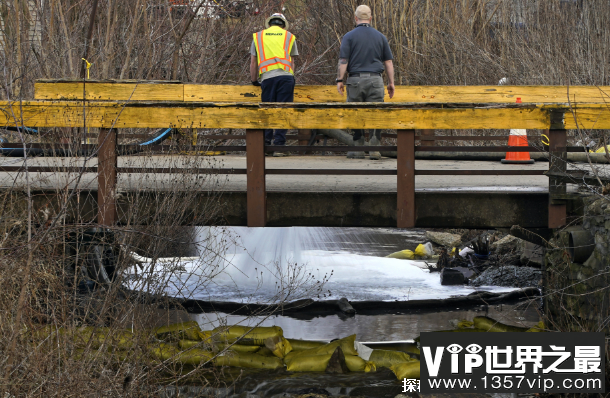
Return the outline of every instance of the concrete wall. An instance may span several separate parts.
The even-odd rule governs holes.
[[[416,192],[417,227],[430,228],[509,228],[515,224],[527,228],[542,228],[548,226],[548,195],[544,193],[426,192]],[[396,213],[397,197],[395,192],[378,193],[329,192],[325,193],[277,192],[268,192],[267,197],[267,214],[268,226],[275,226],[396,227]],[[205,224],[213,223],[231,225],[246,225],[246,194],[242,192],[223,192],[210,196],[204,193],[198,194],[197,199],[192,201],[192,214],[205,217]],[[141,216],[158,214],[156,210],[157,204],[164,201],[160,194],[152,194],[147,199],[145,193],[140,193],[138,200],[130,199],[128,194],[120,203],[119,215],[134,214],[133,202],[139,203],[137,213]],[[207,212],[202,207],[209,207],[211,201],[216,201],[220,206],[215,217],[206,219]]]
[[[502,192],[420,192],[416,192],[416,226],[424,228],[509,228],[515,224],[529,229],[546,228],[548,224],[548,194],[543,192],[506,193]],[[396,192],[376,193],[333,192],[320,193],[302,192],[268,192],[267,197],[267,210],[268,226],[396,227]],[[183,225],[246,225],[246,192],[201,192],[179,193],[143,191],[135,193],[122,193],[117,197],[118,215],[120,224],[141,225],[158,224],[167,225],[176,223],[176,212],[184,220]],[[95,222],[97,211],[97,191],[83,191],[73,197],[68,207],[66,222]],[[47,191],[34,192],[35,201],[34,208],[41,218],[52,218],[63,203],[63,196]],[[571,215],[582,214],[582,200],[568,202],[568,210]],[[15,192],[16,197],[23,194]]]

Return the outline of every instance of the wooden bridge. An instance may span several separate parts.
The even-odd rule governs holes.
[[[442,129],[544,129],[549,138],[549,170],[554,177],[566,173],[566,152],[583,152],[583,147],[567,147],[567,129],[610,129],[610,109],[606,103],[610,87],[564,86],[397,86],[395,98],[384,103],[346,103],[333,86],[297,86],[293,104],[260,103],[260,89],[252,86],[213,86],[170,82],[38,81],[34,100],[18,102],[1,101],[0,126],[57,127],[87,127],[100,128],[98,162],[98,222],[104,226],[116,223],[117,131],[124,128],[221,128],[246,129],[246,146],[216,146],[215,151],[246,151],[247,167],[225,172],[247,174],[247,226],[256,227],[265,226],[267,219],[265,174],[397,175],[396,226],[401,227],[414,227],[418,218],[415,205],[415,175],[542,175],[541,170],[415,170],[415,151],[439,151],[482,152],[481,146],[434,146],[433,130]],[[397,170],[320,169],[312,170],[287,169],[269,171],[265,166],[265,150],[299,152],[310,151],[311,147],[303,145],[284,147],[264,147],[263,128],[283,128],[305,130],[330,128],[341,129],[360,128],[396,129],[396,146],[366,147],[349,147],[349,150],[397,151]],[[550,177],[549,182],[548,227],[557,228],[566,224],[565,179]],[[499,146],[484,146],[484,152],[541,152],[540,146],[515,147]],[[499,136],[442,136],[445,141],[473,141],[498,140]],[[317,150],[345,152],[348,146],[317,146]],[[3,167],[0,171],[17,171],[14,167]]]

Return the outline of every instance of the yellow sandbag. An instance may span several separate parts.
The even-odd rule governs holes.
[[[399,381],[401,381],[406,378],[407,379],[420,379],[420,361],[413,361],[415,362],[403,363],[394,365],[389,368],[394,372],[397,377]]]
[[[333,353],[329,353],[316,355],[292,355],[292,352],[283,359],[287,366],[287,370],[291,372],[325,372]]]
[[[498,322],[490,318],[481,316],[482,317],[475,317],[473,320],[475,328],[483,330],[487,332],[524,332],[528,330],[528,328],[524,328],[507,325]]]
[[[341,347],[344,355],[359,355],[354,347],[354,343],[356,338],[356,334],[350,336],[342,338],[315,348],[309,350],[303,351],[298,352],[298,355],[302,353],[309,356],[316,355],[331,354],[335,351],[337,347]]]
[[[367,372],[376,371],[376,367],[375,364],[369,361],[366,361],[358,356],[346,355],[345,358],[345,362],[350,372]]]
[[[528,332],[544,332],[547,330],[545,330],[546,328],[544,324],[544,321],[540,321],[538,324],[527,330],[525,331]]]
[[[126,350],[133,347],[135,338],[133,332],[126,330],[119,330],[102,327],[82,326],[74,329],[56,328],[52,325],[31,331],[31,335],[33,340],[45,339],[50,336],[55,340],[59,335],[72,339],[77,347],[83,347],[88,345],[93,349],[99,349],[104,343],[109,349],[114,348],[122,350]]]
[[[134,343],[134,336],[132,332],[125,330],[111,330],[106,328],[82,327],[74,330],[74,341],[76,346],[84,346],[90,344],[91,348],[97,349],[103,345],[101,344],[106,344],[109,348],[113,347],[119,349],[124,350],[132,348]]]
[[[419,244],[416,248],[414,252],[414,255],[418,257],[426,257],[428,254],[423,244]]]
[[[214,359],[214,364],[218,366],[228,366],[261,369],[276,369],[283,366],[283,363],[281,359],[274,356],[262,356],[255,353],[243,353],[231,352]]]
[[[386,256],[386,258],[405,259],[410,260],[414,260],[415,256],[414,252],[410,250],[401,250],[403,251],[396,252]]]
[[[179,352],[178,348],[171,344],[163,343],[157,344],[159,345],[149,347],[149,351],[152,356],[157,359],[163,361],[168,360],[176,356]]]
[[[207,341],[212,339],[213,331],[200,331],[198,332],[199,340],[203,341]]]
[[[238,344],[247,345],[256,345],[260,346],[264,345],[265,339],[278,336],[283,338],[283,332],[281,328],[277,326],[267,327],[255,327],[241,326],[236,325],[236,326],[214,328],[214,339],[215,341],[232,343],[237,341]]]
[[[273,337],[265,339],[265,345],[276,357],[280,358],[284,358],[288,353],[292,351],[292,346],[287,340],[279,336],[275,336],[277,337]]]
[[[202,342],[200,341],[186,340],[182,340],[178,341],[178,346],[183,350],[189,349],[199,345],[202,345]]]
[[[215,354],[213,352],[197,348],[193,348],[186,351],[180,352],[174,357],[175,361],[182,364],[195,365],[195,366],[209,361],[213,358]]]
[[[259,351],[261,347],[257,345],[251,345],[229,344],[220,344],[215,346],[215,351],[220,352],[224,351],[226,349],[237,352],[247,352],[254,353]]]
[[[255,352],[259,355],[266,356],[275,356],[267,347],[263,346],[258,348],[260,349]],[[295,350],[291,351],[294,352],[294,351]]]
[[[160,343],[161,344],[149,348],[149,351],[153,357],[159,360],[171,360],[175,362],[183,364],[196,365],[211,360],[215,353],[206,350],[195,348],[188,349],[187,351],[180,351],[174,344]]]
[[[295,339],[287,339],[288,341],[291,345],[293,351],[301,351],[308,350],[313,348],[317,348],[326,344],[326,343],[314,341],[301,340]]]
[[[412,358],[406,353],[397,351],[381,350],[373,350],[369,358],[369,362],[374,363],[377,368],[381,367],[385,367],[389,368],[396,364],[410,362],[417,360]]]
[[[183,322],[157,328],[155,332],[157,336],[162,339],[175,340],[179,340],[183,339],[196,341],[201,339],[200,333],[201,333],[200,327],[196,321],[190,321],[188,322]]]
[[[44,339],[50,336],[64,335],[66,332],[66,328],[58,328],[54,325],[45,325],[45,326],[34,328],[28,332],[33,339],[39,340],[37,339]]]
[[[135,338],[132,332],[126,331],[119,332],[115,332],[110,334],[109,338],[103,340],[97,339],[101,346],[102,341],[109,345],[110,347],[115,348],[121,350],[127,350],[133,348]]]
[[[411,354],[420,355],[420,351],[416,344],[408,343],[398,343],[394,344],[385,344],[381,347],[379,349],[391,351],[395,351],[404,352]]]
[[[594,152],[596,153],[606,153],[606,149],[607,149],[609,153],[610,151],[610,146],[609,144],[606,148],[603,146],[599,148],[599,149]]]
[[[458,329],[473,328],[474,324],[474,322],[466,320],[462,320],[458,322],[457,327]]]

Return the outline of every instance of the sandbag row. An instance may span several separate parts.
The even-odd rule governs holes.
[[[543,321],[541,321],[535,326],[530,328],[526,328],[508,325],[497,321],[491,318],[483,316],[473,317],[473,321],[463,320],[458,322],[455,329],[449,330],[441,330],[435,332],[448,333],[469,333],[492,332],[545,332],[545,326]],[[415,339],[419,343],[419,337]]]
[[[128,361],[132,349],[138,344],[145,347],[153,360],[174,362],[179,364],[196,366],[203,365],[228,366],[261,369],[276,369],[284,367],[291,372],[328,372],[333,373],[356,372],[371,372],[383,367],[391,369],[400,381],[405,378],[419,378],[419,349],[417,345],[387,345],[382,349],[372,349],[356,341],[356,334],[327,343],[284,338],[282,329],[276,326],[266,327],[226,326],[203,332],[196,321],[192,321],[166,326],[142,333],[104,328],[83,327],[72,329],[54,329],[50,326],[31,332],[34,340],[64,337],[71,338],[81,351],[85,348],[99,349],[103,346],[113,353],[113,357]],[[471,321],[459,321],[456,329],[441,332],[544,332],[543,322],[532,328],[521,328],[503,324],[487,317],[476,317]]]
[[[85,347],[97,350],[105,345],[112,354],[115,359],[128,360],[131,348],[143,343],[152,359],[160,361],[171,361],[185,365],[204,365],[227,366],[262,369],[276,369],[284,367],[290,372],[370,372],[382,367],[388,367],[409,362],[419,362],[407,353],[393,350],[377,350],[366,347],[355,341],[357,335],[353,335],[327,343],[284,338],[282,329],[276,326],[268,327],[254,327],[234,326],[220,327],[210,331],[202,331],[196,321],[191,321],[158,328],[147,333],[133,333],[129,331],[104,328],[84,327],[66,330],[47,327],[31,333],[37,339],[62,336],[71,338],[82,353]],[[420,353],[414,345],[410,351]]]

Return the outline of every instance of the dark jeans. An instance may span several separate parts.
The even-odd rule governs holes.
[[[262,91],[261,102],[294,102],[294,94],[295,80],[293,76],[282,75],[261,81]],[[285,145],[286,140],[285,138],[287,130],[285,129],[275,129],[275,133],[273,129],[265,129],[265,144],[270,146],[273,138],[273,145]]]
[[[384,102],[384,83],[382,77],[378,75],[374,76],[366,76],[368,77],[352,76],[348,77],[346,82],[347,102]],[[354,129],[353,140],[356,141],[364,135],[365,130],[361,129]],[[381,138],[381,129],[371,130],[369,137],[370,140],[374,134],[379,141]]]

